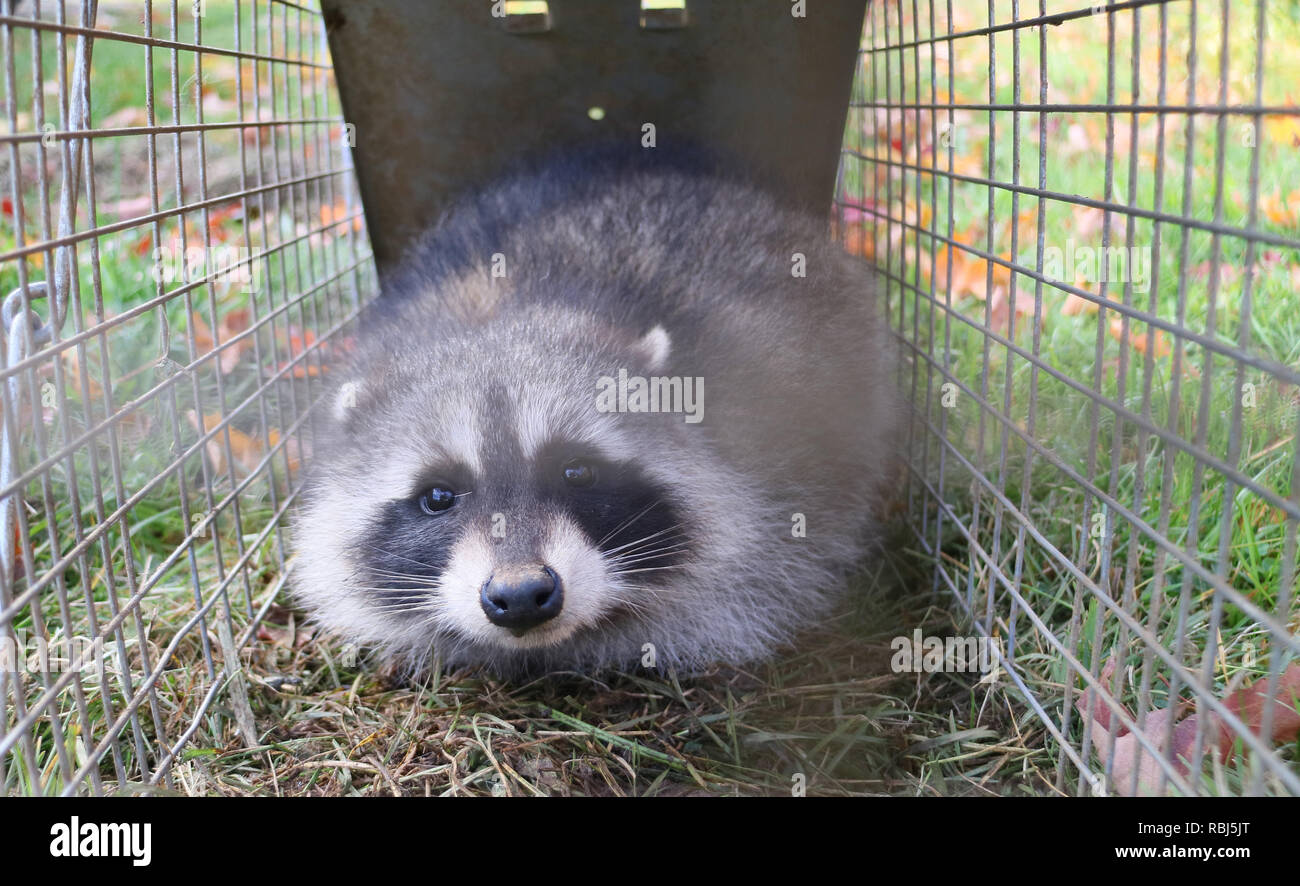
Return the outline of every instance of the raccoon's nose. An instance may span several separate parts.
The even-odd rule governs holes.
[[[537,566],[497,570],[482,587],[480,594],[481,605],[487,617],[492,623],[509,629],[517,636],[559,614],[563,603],[563,590],[558,577],[549,567]]]

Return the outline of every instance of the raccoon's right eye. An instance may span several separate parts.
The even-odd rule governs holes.
[[[437,515],[451,508],[455,502],[455,492],[445,487],[435,486],[421,495],[419,499],[420,508],[428,515]]]
[[[561,468],[563,477],[569,485],[577,487],[585,487],[593,485],[597,478],[595,465],[585,460],[576,458],[564,463]]]

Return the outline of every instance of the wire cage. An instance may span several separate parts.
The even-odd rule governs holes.
[[[1300,192],[1296,192],[1295,3],[1152,0],[1106,4],[892,0],[870,4],[843,151],[835,217],[845,246],[876,261],[885,280],[892,325],[905,354],[898,379],[916,406],[908,444],[907,504],[916,544],[935,560],[934,588],[948,592],[978,631],[1001,642],[1005,678],[1057,756],[1056,788],[1075,793],[1300,794],[1295,735],[1300,668],[1297,664],[1297,372]]]
[[[308,423],[327,359],[344,344],[348,323],[377,288],[320,14],[313,4],[270,0],[199,1],[0,2],[0,52],[5,100],[0,155],[4,186],[0,289],[4,291],[3,448],[0,452],[0,697],[0,781],[5,793],[97,793],[172,787],[188,776],[180,755],[219,695],[248,735],[253,728],[238,660],[289,574],[282,518],[295,500],[299,464],[309,451]]]
[[[1300,793],[1296,716],[1297,427],[1300,258],[1300,110],[1287,90],[1300,74],[1291,0],[1137,0],[1106,5],[1008,0],[873,0],[868,7],[831,214],[836,237],[879,266],[891,324],[901,344],[898,383],[915,405],[904,499],[916,547],[934,562],[933,586],[1002,650],[998,683],[1016,699],[1023,729],[1056,755],[1056,788],[1066,793]],[[315,0],[0,0],[0,75],[3,79],[0,246],[5,352],[0,378],[0,784],[5,794],[96,794],[159,789],[203,793],[189,745],[220,708],[252,747],[257,739],[241,657],[256,645],[292,571],[285,528],[330,361],[347,350],[352,322],[379,285],[351,165],[352,128],[342,119],[322,14]]]

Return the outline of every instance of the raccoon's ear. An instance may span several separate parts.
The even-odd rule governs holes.
[[[644,360],[646,365],[650,370],[655,371],[663,368],[667,362],[671,349],[671,339],[669,334],[662,325],[656,325],[643,336],[637,343],[635,347]]]

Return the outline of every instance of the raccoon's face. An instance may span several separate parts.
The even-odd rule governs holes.
[[[465,434],[460,442],[472,448],[407,461],[405,493],[379,502],[352,555],[373,609],[402,623],[420,624],[471,643],[508,649],[554,646],[577,632],[636,614],[669,574],[690,556],[678,494],[633,458],[599,434],[572,435],[569,421],[544,437],[519,439],[512,413],[522,405],[500,388],[484,392],[473,427],[487,434]],[[537,430],[556,423],[534,419]],[[537,394],[523,391],[525,401]]]
[[[329,628],[411,659],[423,658],[434,645],[449,656],[505,664],[533,661],[553,666],[610,655],[612,642],[635,653],[646,642],[665,643],[656,630],[672,617],[694,564],[706,553],[700,524],[719,521],[737,502],[728,489],[700,488],[710,474],[727,487],[726,469],[710,461],[702,424],[688,424],[680,414],[607,412],[597,408],[598,379],[620,370],[651,373],[664,364],[668,339],[660,328],[630,342],[602,341],[598,331],[568,321],[569,330],[525,324],[414,350],[399,347],[374,359],[335,394],[335,429],[318,449],[306,503],[296,522],[298,595]]]

